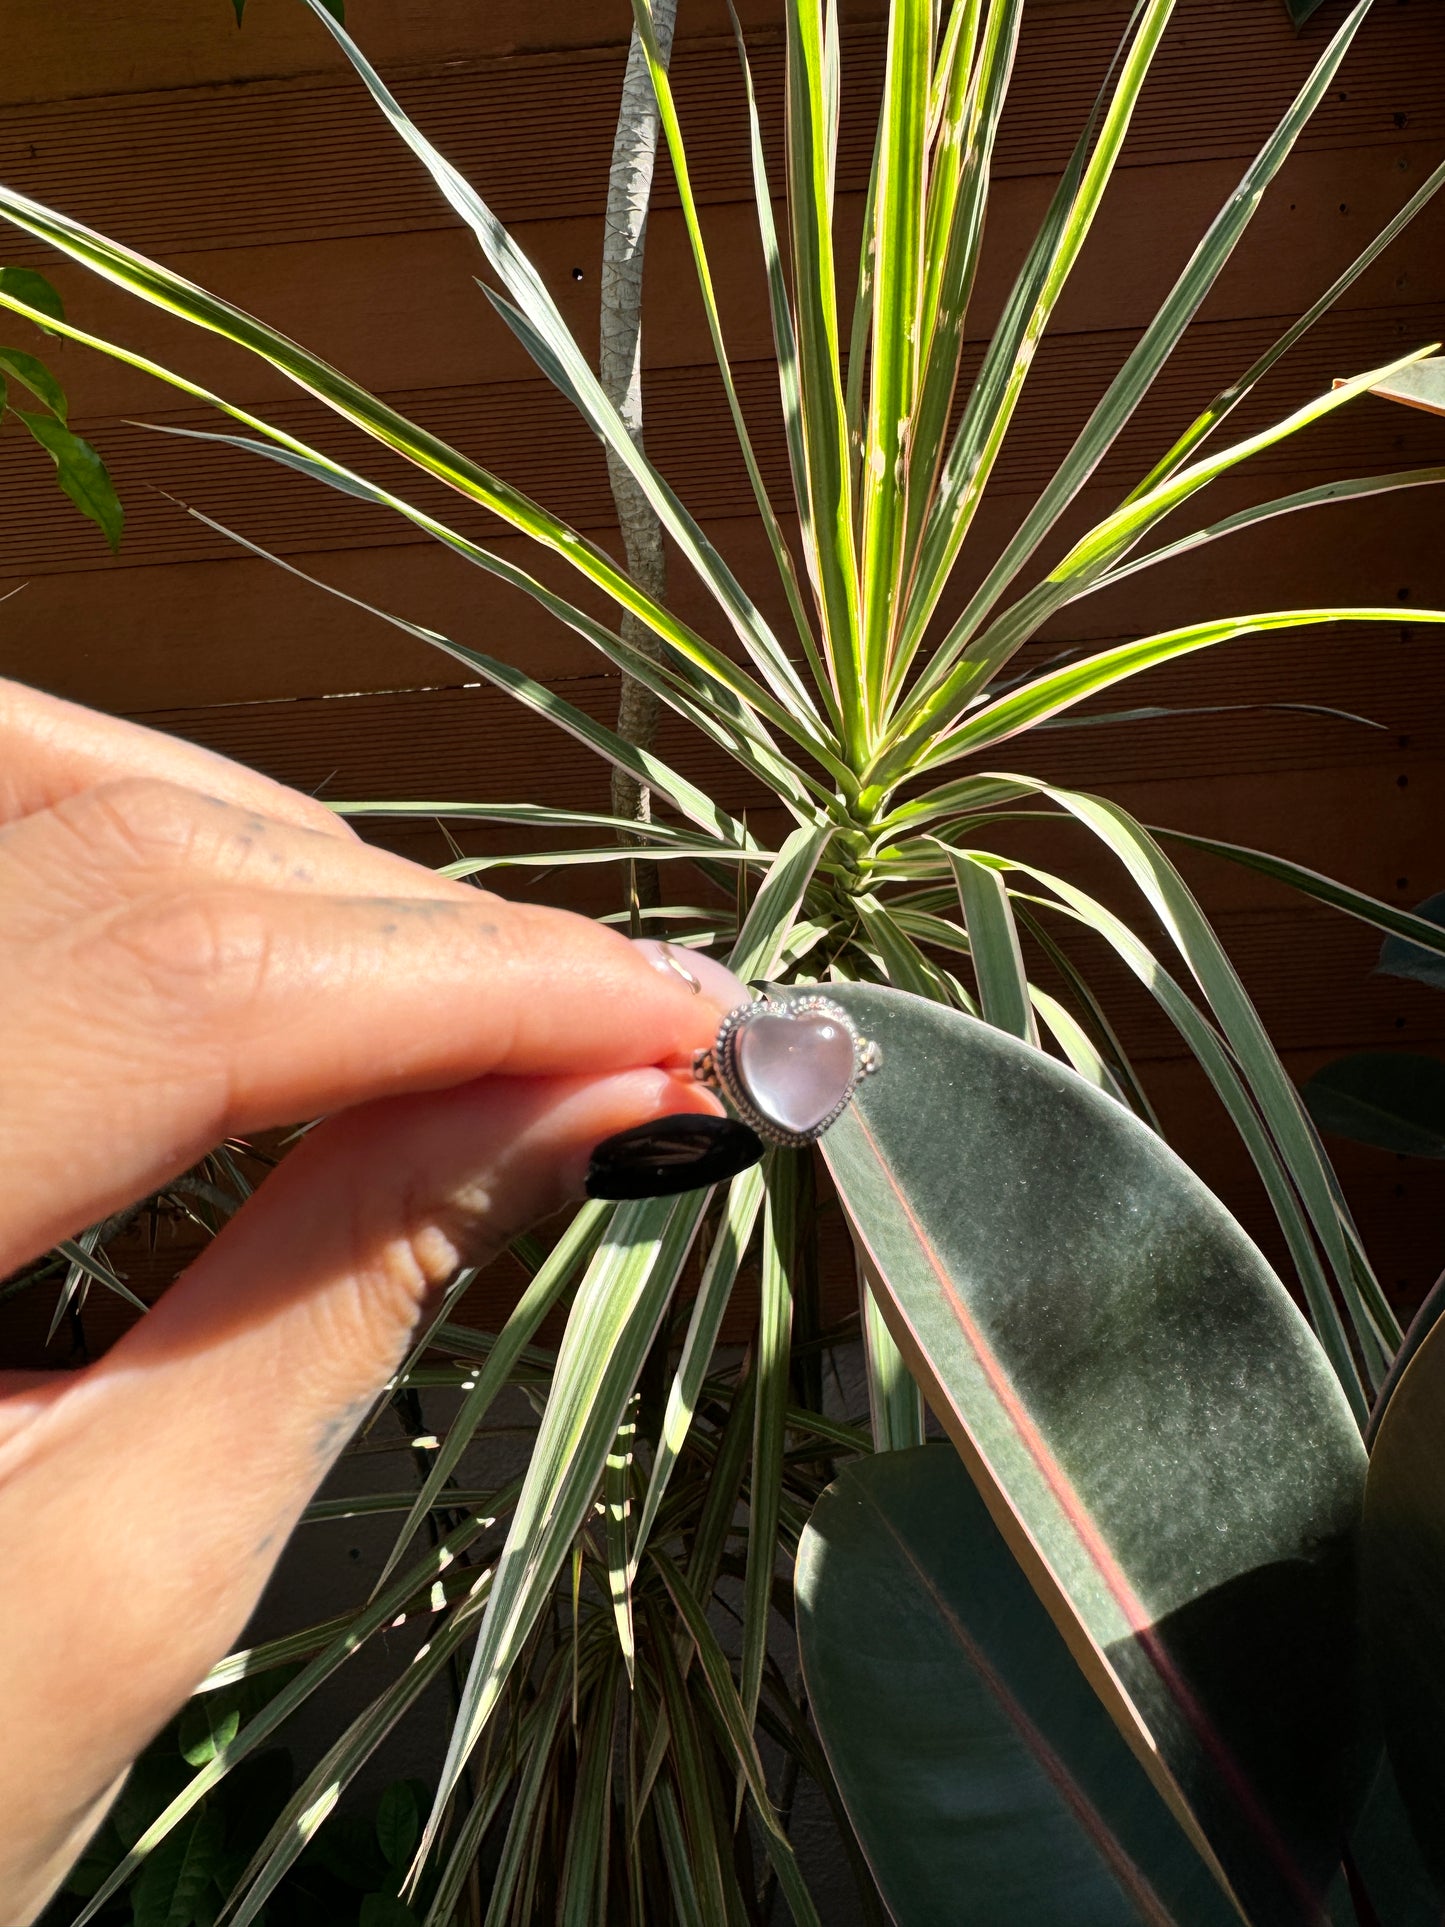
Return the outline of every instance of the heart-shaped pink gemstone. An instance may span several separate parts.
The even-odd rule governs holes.
[[[850,1032],[834,1019],[818,1013],[793,1016],[762,1014],[753,1017],[738,1033],[735,1051],[736,1068],[754,1105],[764,1116],[787,1131],[805,1134],[820,1126],[847,1095],[855,1077],[855,1042]]]

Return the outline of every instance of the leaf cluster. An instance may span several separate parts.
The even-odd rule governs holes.
[[[49,368],[38,358],[17,348],[0,347],[0,427],[7,416],[17,420],[53,461],[59,487],[80,512],[99,527],[113,552],[118,550],[124,522],[123,510],[108,470],[94,446],[69,428],[67,395]],[[15,295],[38,326],[64,321],[64,307],[57,292],[44,276],[31,269],[0,267],[0,287]],[[41,410],[17,406],[11,395],[16,385],[41,404]]]

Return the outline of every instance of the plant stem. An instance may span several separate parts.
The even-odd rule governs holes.
[[[635,444],[642,443],[641,345],[642,289],[647,219],[657,152],[659,119],[644,47],[635,28],[630,45],[609,176],[602,257],[599,375],[604,391],[617,407]],[[666,588],[666,565],[661,525],[634,477],[609,449],[607,470],[630,575],[650,596],[660,600]],[[624,674],[619,699],[617,732],[632,745],[649,750],[655,741],[659,717],[658,698],[641,684]],[[627,772],[612,769],[613,813],[643,824],[650,820],[650,791]],[[632,865],[634,909],[656,907],[661,898],[655,864]],[[653,0],[651,16],[662,60],[670,58],[677,0]],[[628,612],[620,625],[624,641],[654,659],[660,655],[659,639]]]

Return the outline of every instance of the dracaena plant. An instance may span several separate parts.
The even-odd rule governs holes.
[[[653,862],[702,880],[703,903],[654,913],[676,941],[715,944],[744,979],[829,984],[885,1058],[822,1148],[859,1256],[873,1444],[803,1528],[825,1461],[866,1444],[796,1402],[792,1337],[815,1223],[807,1160],[780,1150],[724,1194],[583,1210],[494,1338],[444,1323],[402,1381],[460,1384],[465,1396],[365,1610],[217,1673],[209,1688],[286,1656],[312,1660],[276,1701],[275,1719],[412,1602],[436,1615],[429,1644],[315,1768],[236,1884],[229,1920],[254,1921],[358,1767],[435,1676],[468,1667],[418,1868],[433,1868],[427,1923],[450,1921],[484,1842],[503,1842],[488,1920],[758,1919],[753,1851],[799,1922],[816,1920],[756,1744],[759,1724],[846,1806],[897,1919],[948,1918],[963,1882],[976,1919],[1317,1922],[1373,1765],[1350,1556],[1365,1476],[1361,1434],[1401,1338],[1332,1173],[1246,992],[1160,837],[1115,803],[1031,778],[1024,735],[1161,662],[1274,629],[1401,620],[1397,607],[1218,613],[1036,670],[1018,654],[1062,608],[1164,558],[1313,504],[1442,481],[1445,467],[1334,482],[1208,521],[1207,485],[1429,354],[1366,370],[1241,440],[1219,433],[1236,407],[1445,181],[1439,168],[1335,284],[1195,420],[1115,508],[1045,568],[1039,559],[1167,361],[1349,52],[1370,0],[1344,20],[1014,535],[954,586],[1035,356],[1104,197],[1173,5],[1141,0],[970,383],[960,383],[996,139],[1013,74],[1023,0],[893,0],[860,261],[840,259],[834,176],[844,88],[836,7],[786,0],[786,183],[770,180],[744,40],[739,61],[791,479],[791,500],[770,500],[732,376],[683,136],[647,0],[634,0],[717,363],[778,579],[748,588],[624,426],[541,277],[484,201],[411,122],[324,0],[310,0],[378,106],[481,245],[491,306],[627,472],[714,603],[725,647],[638,586],[603,547],[275,330],[144,257],[6,189],[0,213],[98,275],[264,359],[335,414],[536,544],[547,580],[260,416],[71,323],[47,325],[216,406],[245,432],[209,436],[389,510],[545,609],[729,758],[790,826],[774,847],[701,786],[508,663],[383,611],[651,790],[655,820],[454,798],[337,807],[541,828],[559,839],[546,863]],[[1102,938],[1181,1032],[1248,1148],[1276,1211],[1314,1334],[1239,1229],[1160,1142],[1144,1090],[1078,958],[1078,933]],[[1137,891],[1151,936],[1017,847],[1016,817],[1043,813],[1081,825]],[[528,1469],[515,1491],[470,1495],[447,1482],[506,1384],[528,1385],[541,1409]],[[1438,953],[1440,928],[1260,851],[1202,844]],[[779,1551],[799,1546],[800,1636],[828,1764],[768,1646]],[[761,1309],[743,1367],[721,1376],[711,1359],[733,1280],[755,1244]],[[647,654],[556,586],[568,573],[657,642]],[[106,1883],[108,1895],[205,1788],[170,1807]],[[554,1358],[532,1348],[543,1315],[571,1296]],[[456,1521],[418,1564],[412,1534],[443,1507]],[[669,1311],[694,1251],[696,1291],[669,1350]],[[211,1780],[270,1729],[263,1716],[216,1754]],[[924,1446],[920,1386],[959,1452]]]

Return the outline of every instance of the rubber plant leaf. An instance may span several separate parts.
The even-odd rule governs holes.
[[[1193,1927],[1238,1927],[1239,1916],[1134,1757],[1023,1574],[956,1453],[938,1444],[882,1454],[848,1467],[815,1508],[799,1548],[796,1582],[800,1649],[810,1704],[852,1822],[898,1927],[950,1919],[966,1893],[969,1927],[1130,1927],[1140,1920]]]
[[[1435,1324],[1445,1312],[1445,1274],[1441,1275],[1427,1294],[1406,1330],[1372,1408],[1365,1434],[1367,1449],[1372,1445],[1395,1389],[1412,1360],[1428,1337]]]
[[[1412,979],[1445,989],[1445,957],[1405,938],[1390,935],[1382,945],[1377,969],[1382,973]],[[1445,928],[1445,892],[1440,892],[1415,906],[1414,915]]]
[[[1403,1155],[1445,1159],[1445,1061],[1416,1053],[1362,1052],[1333,1061],[1307,1081],[1300,1092],[1318,1129]]]
[[[1254,1927],[1318,1921],[1343,1836],[1373,1764],[1359,1742],[1355,1551],[1366,1456],[1338,1380],[1287,1292],[1232,1218],[1154,1133],[1098,1089],[1024,1043],[962,1014],[880,986],[836,984],[830,990],[881,1048],[883,1064],[822,1144],[894,1337],[1019,1561],[1120,1729],[1201,1851],[1211,1852]]]
[[[1443,1907],[1412,1833],[1389,1758],[1382,1756],[1373,1787],[1350,1836],[1350,1865],[1342,1871],[1330,1898],[1330,1917],[1334,1927],[1440,1927]]]
[[[1363,1610],[1369,1666],[1391,1763],[1409,1821],[1441,1902],[1445,1908],[1445,1755],[1439,1743],[1445,1715],[1445,1325],[1433,1315],[1385,1404],[1373,1439],[1366,1490],[1361,1562]]]

